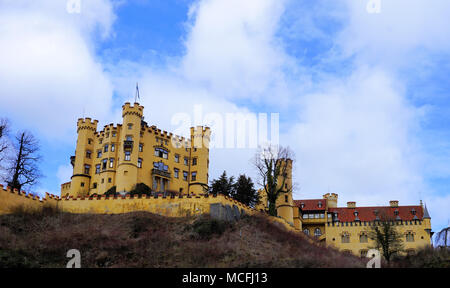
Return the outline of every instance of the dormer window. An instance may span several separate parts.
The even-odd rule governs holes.
[[[306,207],[305,206],[304,202],[303,204],[302,202],[300,206],[302,207],[300,208],[302,208]]]
[[[355,212],[353,213],[356,218],[358,216],[358,212],[357,211],[353,211]]]
[[[411,209],[411,214],[414,215],[416,214],[416,212],[414,208]]]
[[[394,213],[395,215],[399,215],[399,211],[397,210],[395,210]]]
[[[321,208],[322,206],[322,202],[319,201],[318,203],[318,207]]]

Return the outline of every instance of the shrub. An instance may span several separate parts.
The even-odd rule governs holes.
[[[197,234],[199,238],[204,239],[209,239],[214,235],[218,235],[218,236],[222,235],[225,230],[230,227],[230,223],[224,221],[203,217],[202,217],[198,219],[192,224],[193,231]]]
[[[134,186],[134,188],[130,191],[130,195],[132,196],[136,195],[140,196],[145,195],[151,195],[151,189],[146,184],[142,183],[139,183]]]

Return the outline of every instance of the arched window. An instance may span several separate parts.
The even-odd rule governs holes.
[[[360,250],[360,256],[361,258],[365,258],[367,256],[368,250],[364,249]]]
[[[368,242],[368,238],[366,234],[365,235],[364,233],[360,235],[360,243],[366,243]]]
[[[350,235],[346,232],[344,232],[341,237],[342,244],[343,243],[350,243]]]
[[[314,236],[316,237],[320,237],[322,235],[321,230],[320,228],[316,228],[314,231]]]
[[[303,230],[304,234],[309,235],[310,235],[309,229],[305,229]]]
[[[414,242],[414,234],[412,232],[408,232],[406,235],[406,242]]]

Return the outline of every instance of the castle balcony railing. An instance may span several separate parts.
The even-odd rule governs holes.
[[[170,178],[170,172],[165,171],[153,168],[152,171],[152,175],[155,175],[160,176],[166,178]]]
[[[75,161],[75,156],[71,156],[70,158],[70,162],[73,167],[74,167]]]
[[[132,149],[133,147],[133,140],[124,140],[124,149]]]

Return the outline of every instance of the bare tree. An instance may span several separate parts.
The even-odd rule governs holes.
[[[292,187],[285,187],[285,183],[287,178],[288,162],[287,160],[293,160],[294,153],[288,147],[276,146],[269,146],[264,148],[260,147],[253,160],[253,164],[257,169],[259,176],[259,180],[258,184],[262,186],[267,196],[269,207],[269,214],[273,216],[277,216],[276,201],[280,194],[292,192]]]
[[[38,155],[39,148],[39,144],[36,138],[29,132],[25,131],[21,131],[15,136],[14,150],[9,157],[9,165],[7,168],[7,173],[6,180],[9,186],[17,189],[20,191],[25,186],[31,186],[37,183],[37,180],[42,176],[38,167],[38,163],[40,159],[40,155]]]
[[[402,251],[403,251],[403,242],[401,233],[397,229],[396,220],[393,218],[388,216],[384,213],[382,213],[379,218],[375,221],[373,225],[368,228],[368,237],[374,241],[375,246],[370,248],[380,249],[385,259],[389,262],[393,258],[391,257],[395,255]]]
[[[4,155],[8,146],[7,145],[6,136],[9,131],[9,123],[7,119],[6,118],[2,118],[1,120],[0,118],[0,160],[1,162],[4,158]]]

